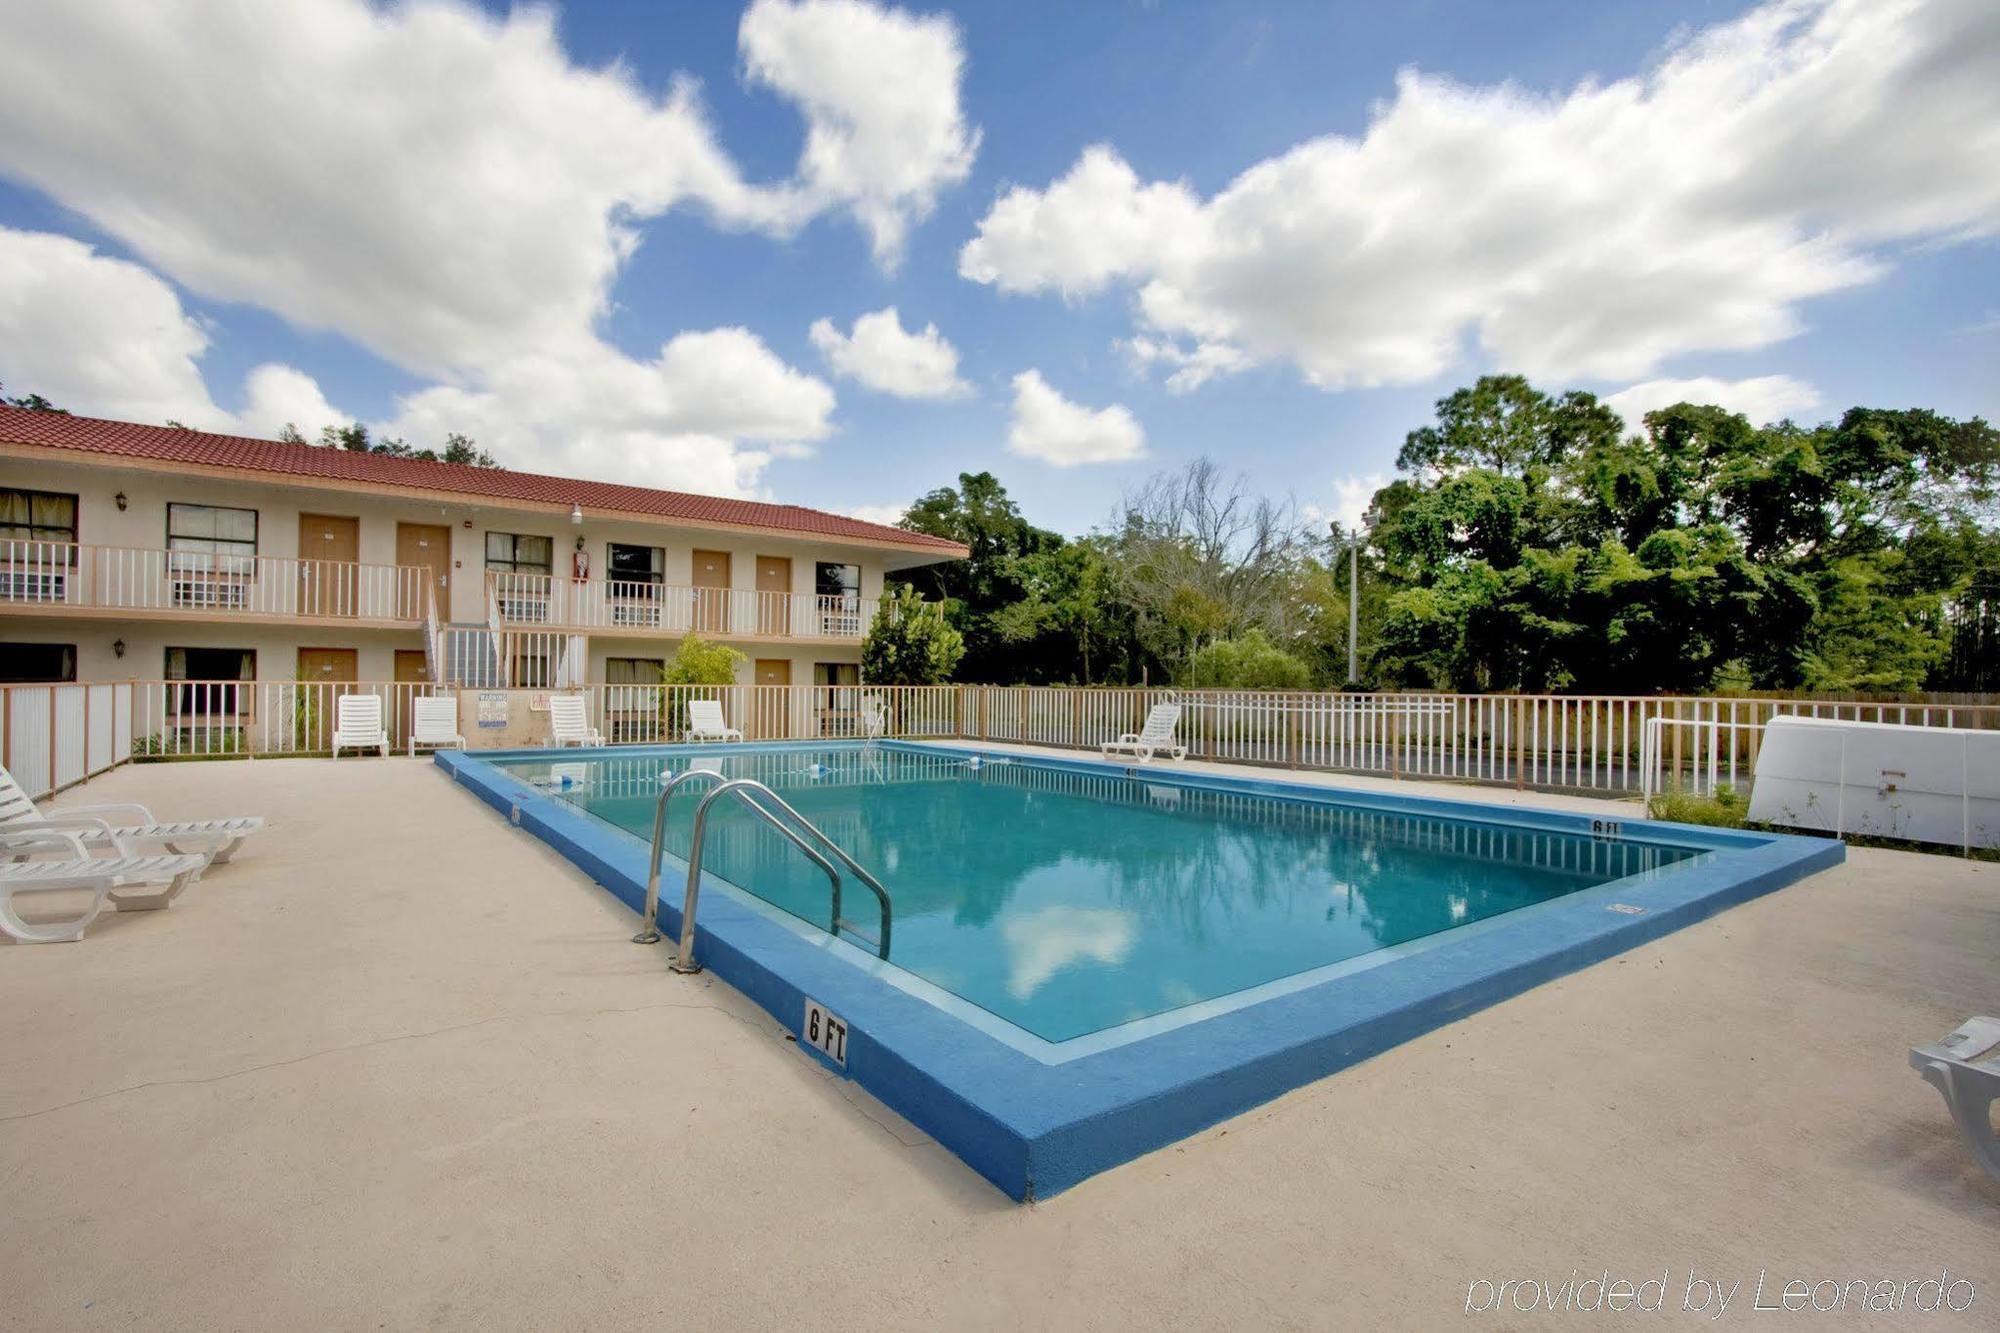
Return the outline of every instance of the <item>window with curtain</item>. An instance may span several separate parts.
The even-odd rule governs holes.
[[[248,685],[256,679],[256,651],[237,648],[173,647],[165,648],[163,678],[170,682],[187,682],[168,686],[169,711],[181,714],[249,713],[253,691]]]
[[[489,531],[486,535],[485,568],[491,571],[547,575],[552,573],[553,539],[546,536]]]
[[[174,571],[181,574],[212,574],[248,577],[254,572],[258,537],[258,510],[176,502],[167,505],[167,542]]]
[[[63,683],[76,681],[76,649],[74,644],[0,642],[0,683]]]
[[[76,543],[78,499],[74,494],[60,494],[13,488],[0,488],[0,542]]]
[[[659,586],[663,582],[664,560],[664,548],[613,542],[607,544],[606,578],[613,583]],[[625,588],[619,590],[620,595],[645,595],[641,589]]]
[[[636,657],[615,657],[606,659],[604,681],[608,685],[661,685],[665,663],[663,659]]]

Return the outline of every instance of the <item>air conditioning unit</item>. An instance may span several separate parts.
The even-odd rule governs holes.
[[[1822,718],[1777,717],[1764,729],[1748,813],[1751,821],[1844,835],[1863,835],[1974,848],[2000,846],[2000,732],[1973,729],[1842,721]]]
[[[0,571],[0,600],[28,601],[45,603],[66,601],[67,570],[10,569]]]
[[[240,609],[248,605],[248,584],[235,579],[193,578],[174,578],[171,587],[172,605],[178,608],[225,609]]]

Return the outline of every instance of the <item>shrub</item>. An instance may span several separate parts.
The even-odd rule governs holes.
[[[1719,785],[1712,795],[1706,796],[1685,792],[1663,792],[1654,796],[1648,804],[1649,817],[1656,820],[1718,827],[1739,828],[1744,826],[1748,803],[1744,796],[1730,785]]]
[[[729,646],[713,643],[691,633],[682,639],[674,657],[662,670],[663,682],[670,685],[728,685],[734,683],[737,667],[747,659],[745,654]]]
[[[913,589],[904,586],[892,597],[885,597],[862,645],[862,671],[865,682],[877,685],[929,685],[947,682],[966,651],[962,634],[922,602]]]
[[[1261,630],[1253,629],[1235,638],[1212,641],[1191,654],[1185,667],[1183,684],[1190,688],[1274,689],[1299,690],[1310,686],[1311,673],[1306,663],[1270,641]]]

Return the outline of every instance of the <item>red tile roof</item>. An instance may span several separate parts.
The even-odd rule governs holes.
[[[184,464],[475,496],[659,518],[898,545],[950,558],[968,555],[967,547],[949,540],[807,508],[498,469],[378,455],[310,445],[74,416],[0,406],[0,442],[170,464]]]

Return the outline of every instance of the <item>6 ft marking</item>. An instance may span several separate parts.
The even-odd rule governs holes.
[[[801,1031],[803,1040],[839,1065],[845,1068],[845,1052],[848,1030],[846,1023],[808,997],[805,1002],[804,1020]]]

